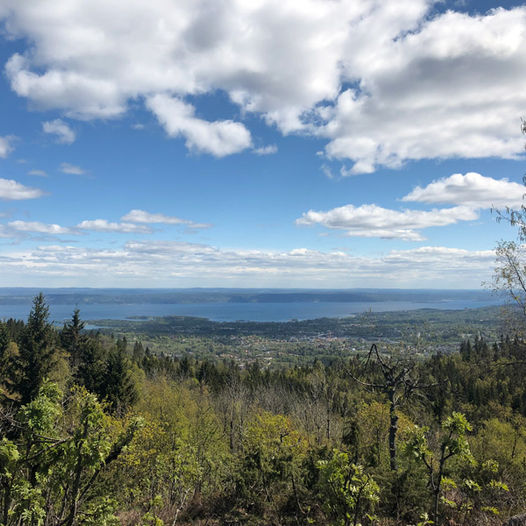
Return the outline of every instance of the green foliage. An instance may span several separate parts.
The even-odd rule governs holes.
[[[217,359],[216,354],[261,351],[271,340],[260,335],[175,336],[165,334],[162,341],[174,340],[184,356],[180,358],[155,353],[135,337],[114,337],[86,332],[78,310],[60,332],[49,324],[45,299],[37,296],[28,322],[0,321],[0,526],[34,526],[203,524],[290,525],[306,524],[377,525],[411,524],[421,526],[450,522],[464,526],[497,525],[508,515],[522,511],[526,502],[526,343],[517,337],[503,337],[492,345],[479,337],[464,340],[458,354],[415,357],[411,379],[418,379],[419,396],[406,397],[396,408],[396,440],[404,455],[398,455],[396,469],[390,469],[389,432],[389,393],[369,387],[383,378],[354,353],[351,359],[340,340],[327,344],[306,340],[290,342],[273,340],[273,354],[292,349],[305,361],[328,349],[340,358],[318,360],[303,366],[272,368],[264,358],[242,367],[236,359]],[[350,330],[349,321],[333,324],[336,331]],[[215,355],[212,362],[196,358],[201,351]],[[405,364],[402,354],[388,363]],[[359,370],[363,384],[352,379]]]
[[[70,322],[65,323],[60,335],[60,338],[62,346],[69,354],[70,362],[74,371],[78,367],[82,359],[81,355],[82,349],[82,345],[87,338],[82,333],[86,324],[80,319],[80,313],[79,309],[75,309]]]
[[[117,347],[110,352],[107,358],[105,373],[100,390],[100,394],[109,404],[113,411],[126,411],[136,401],[138,396],[137,389],[131,374],[131,364],[125,350],[121,347]]]
[[[22,334],[20,346],[21,376],[18,387],[21,397],[22,403],[27,403],[36,397],[44,379],[48,376],[55,366],[56,340],[56,332],[48,320],[49,309],[41,292],[34,300],[27,324]]]
[[[9,333],[6,324],[0,322],[0,400],[12,400],[17,397],[16,388],[19,381],[19,349],[17,344],[9,339]]]
[[[453,456],[464,462],[470,463],[474,461],[466,435],[472,428],[463,414],[458,412],[453,412],[452,416],[448,417],[443,424],[440,432],[431,433],[429,428],[419,428],[415,426],[412,434],[405,444],[405,452],[422,462],[428,472],[429,482],[433,504],[432,511],[433,521],[437,524],[439,517],[439,502],[450,507],[456,507],[455,503],[444,495],[444,489],[457,487],[456,481],[446,476],[446,470],[448,462]],[[472,487],[476,486],[472,482]]]
[[[106,364],[107,352],[98,338],[92,337],[81,342],[78,349],[79,355],[79,363],[74,374],[76,382],[84,386],[88,391],[98,394],[101,398],[104,393],[104,382],[107,366]]]
[[[191,389],[165,381],[148,384],[144,398],[137,409],[146,419],[145,425],[138,431],[134,440],[118,462],[118,469],[114,476],[114,484],[121,487],[120,497],[125,505],[138,510],[147,524],[162,520],[171,524],[199,499],[202,493],[214,493],[226,476],[229,460],[226,444],[220,431],[219,424],[206,398]]]
[[[319,488],[322,501],[330,517],[339,524],[346,526],[351,524],[355,526],[361,524],[364,519],[368,521],[372,520],[372,512],[379,499],[379,487],[372,477],[365,473],[363,467],[352,462],[348,453],[334,449],[330,460],[322,460],[318,462],[320,473]]]
[[[13,439],[3,438],[0,444],[0,483],[3,490],[0,497],[3,525],[8,526],[22,524],[36,525],[51,524],[70,526],[74,524],[117,524],[114,517],[115,501],[101,494],[97,486],[100,473],[121,454],[124,447],[131,441],[137,425],[131,425],[120,434],[115,436],[112,430],[112,421],[94,395],[81,388],[76,388],[65,399],[55,384],[44,382],[35,398],[20,410],[19,419],[13,432]]]

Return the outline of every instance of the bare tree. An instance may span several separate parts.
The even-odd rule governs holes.
[[[355,381],[372,391],[379,391],[385,393],[389,401],[390,424],[389,427],[389,443],[390,467],[392,471],[396,471],[397,467],[397,458],[396,437],[398,429],[398,419],[397,410],[402,403],[419,391],[433,387],[438,384],[426,385],[422,384],[421,380],[415,371],[416,363],[413,361],[399,360],[394,360],[382,357],[378,350],[376,344],[372,344],[365,366],[375,365],[383,377],[383,381],[376,383],[371,383],[363,381],[351,373],[350,374]]]
[[[517,242],[511,241],[502,241],[497,244],[496,251],[496,265],[493,280],[493,289],[497,292],[503,292],[520,307],[522,312],[526,317],[526,257],[524,244],[526,243],[526,207],[523,203],[518,210],[507,207],[503,210],[493,209],[496,214],[497,223],[503,221],[517,228]],[[521,132],[526,135],[526,120],[521,117]],[[522,180],[526,185],[526,175]]]
[[[496,265],[494,273],[493,286],[496,291],[503,291],[507,293],[508,297],[514,301],[520,308],[523,314],[526,316],[526,272],[524,247],[521,244],[510,241],[504,242],[498,244],[496,248]]]

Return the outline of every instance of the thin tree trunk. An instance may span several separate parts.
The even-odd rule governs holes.
[[[390,469],[393,471],[397,471],[396,446],[396,436],[398,428],[398,417],[396,413],[396,407],[395,394],[394,390],[390,390],[388,394],[389,398],[390,406],[390,416],[389,439]]]
[[[7,526],[8,522],[9,511],[11,499],[11,489],[10,485],[6,483],[4,491],[3,515],[3,523]]]

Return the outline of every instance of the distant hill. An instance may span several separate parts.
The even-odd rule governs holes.
[[[46,289],[30,288],[0,288],[0,303],[5,305],[28,304],[36,294],[43,291],[49,304],[77,305],[98,304],[184,304],[207,303],[244,303],[341,302],[345,303],[362,302],[372,303],[385,301],[402,302],[446,302],[461,299],[473,301],[488,301],[493,297],[491,292],[484,290],[448,290],[426,289],[348,289],[344,290],[298,289],[225,289],[216,288],[206,289],[193,288],[189,289],[109,289],[75,288]]]

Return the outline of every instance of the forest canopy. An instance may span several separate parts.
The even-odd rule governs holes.
[[[51,324],[45,297],[37,295],[27,322],[11,319],[0,322],[0,525],[152,524],[334,524],[349,525],[502,524],[505,518],[526,510],[526,359],[526,342],[508,335],[492,343],[478,338],[462,342],[458,352],[413,360],[402,354],[387,353],[380,342],[367,356],[351,355],[325,363],[316,360],[304,366],[265,368],[256,362],[243,367],[237,361],[207,360],[156,354],[139,342],[86,330],[78,309],[61,329]]]

